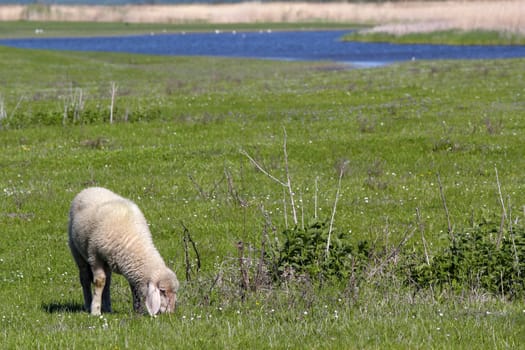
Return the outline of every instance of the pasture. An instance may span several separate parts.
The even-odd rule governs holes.
[[[291,62],[19,50],[0,47],[0,223],[1,343],[5,349],[28,348],[345,348],[396,349],[419,348],[519,348],[525,341],[525,308],[521,290],[488,290],[475,283],[416,283],[408,277],[417,266],[428,266],[449,247],[453,236],[487,228],[487,240],[516,239],[510,259],[522,266],[519,241],[525,209],[523,140],[525,131],[525,60],[410,62],[373,69],[354,70],[333,63]],[[129,289],[124,278],[114,277],[113,298],[114,313],[93,318],[81,310],[82,296],[75,266],[67,246],[67,218],[70,201],[79,190],[91,185],[105,186],[135,201],[148,218],[155,245],[182,282],[177,312],[152,318],[133,314]],[[304,273],[272,280],[264,253],[284,242],[284,232],[294,227],[293,208],[298,227],[307,227],[312,222],[329,222],[343,241],[355,248],[365,241],[368,247],[364,263],[351,268],[346,279],[317,279]],[[258,169],[250,158],[269,174],[286,183],[289,177],[295,205],[291,205],[288,189]]]

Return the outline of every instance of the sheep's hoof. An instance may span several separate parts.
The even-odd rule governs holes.
[[[100,306],[98,307],[92,307],[91,310],[91,315],[96,316],[100,316],[101,314],[101,310]]]

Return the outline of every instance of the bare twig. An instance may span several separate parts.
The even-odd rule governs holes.
[[[186,238],[186,235],[184,235],[183,238],[184,249],[185,257],[185,265],[186,281],[189,282],[191,281],[191,266],[189,256],[188,246],[188,242]]]
[[[80,113],[83,109],[84,107],[84,99],[83,91],[81,88],[77,88],[78,96],[75,92],[74,101],[74,107],[73,120],[76,121],[80,119]],[[77,95],[78,97],[78,102],[77,99]]]
[[[218,181],[214,182],[214,186],[213,187],[210,191],[206,192],[197,182],[190,173],[189,175],[188,173],[188,177],[192,183],[199,193],[200,196],[204,199],[208,199],[213,197],[213,195],[218,187],[226,177],[226,175],[225,175]]]
[[[495,165],[495,173],[498,190],[499,197],[500,203],[502,206],[503,212],[506,218],[507,215],[502,194],[501,187],[499,179],[497,167]]]
[[[197,272],[199,272],[201,267],[201,264],[200,255],[198,251],[195,243],[191,237],[190,233],[188,229],[184,224],[185,223],[181,222],[184,231],[183,234],[183,240],[185,252],[186,275],[187,282],[191,281],[191,265],[189,257],[188,241],[191,244],[196,256],[197,270]]]
[[[405,236],[401,241],[395,248],[391,250],[390,254],[375,268],[369,273],[369,278],[373,277],[374,275],[380,271],[382,271],[383,268],[389,261],[397,256],[405,245],[411,238],[415,232],[417,228],[412,228],[411,230],[407,232]]]
[[[284,189],[283,190],[283,210],[285,225],[285,229],[288,229],[288,215],[287,208],[286,193]]]
[[[256,168],[271,179],[279,184],[284,187],[287,187],[287,184],[275,177],[268,172],[255,160],[245,151],[244,150],[240,150],[241,154],[245,155],[252,163],[252,164],[256,166]]]
[[[357,300],[359,293],[358,282],[356,274],[357,267],[356,258],[353,254],[351,257],[351,274],[348,281],[347,285],[346,290],[349,293],[352,300],[355,301]]]
[[[111,96],[110,115],[110,124],[114,123],[113,122],[114,107],[116,95],[118,87],[115,82],[111,82]]]
[[[192,183],[203,199],[208,199],[208,193],[206,193],[202,187],[198,184],[191,174],[187,174],[189,179]]]
[[[318,181],[319,177],[317,176],[315,180],[315,185],[314,202],[314,219],[317,220],[318,216]]]
[[[237,244],[238,254],[239,258],[238,258],[241,277],[240,285],[242,290],[246,292],[247,290],[248,292],[249,284],[249,280],[248,271],[245,265],[244,250],[244,243],[240,240]]]
[[[509,227],[509,233],[513,234],[513,226],[512,211],[512,207],[511,200],[510,196],[507,196],[507,206],[508,210],[507,212]]]
[[[510,198],[510,195],[508,198],[508,211],[509,231],[513,249],[515,266],[517,271],[518,278],[520,278],[521,274],[521,270],[519,268],[520,262],[515,241],[515,234],[513,230],[512,209]]]
[[[430,261],[427,242],[424,235],[424,226],[421,217],[420,211],[418,207],[416,207],[416,211],[418,223],[419,228],[421,233],[421,237],[424,249],[425,259],[428,266],[430,266]],[[434,287],[432,283],[429,285],[431,293],[433,299],[434,297]]]
[[[234,185],[233,179],[231,175],[228,170],[224,167],[224,173],[227,180],[228,186],[228,190],[230,194],[230,195],[241,207],[245,207],[248,206],[248,202],[240,197]]]
[[[304,218],[304,205],[302,195],[302,190],[300,193],[300,201],[301,207],[300,205],[301,213],[301,229],[303,230],[305,229]]]
[[[496,245],[499,249],[502,238],[504,227],[505,220],[507,219],[507,213],[504,202],[499,179],[497,167],[495,165],[495,173],[498,191],[499,198],[502,209],[502,215],[500,223],[500,227],[498,236],[497,245]]]
[[[66,96],[64,99],[64,109],[63,116],[62,125],[65,126],[68,118],[68,106],[69,102]]]
[[[341,181],[345,170],[346,162],[341,168],[338,183],[338,185],[334,202],[334,205],[332,209],[332,213],[329,228],[326,247],[326,258],[330,257],[329,256],[329,252],[331,240],[331,236],[333,229],[333,224],[334,224],[337,205],[339,198],[341,185]]]
[[[72,83],[70,89],[69,96],[64,96],[64,106],[63,119],[62,124],[65,126],[69,118],[69,114],[70,108],[72,108],[73,114],[73,123],[80,119],[80,114],[84,107],[84,97],[82,88],[77,88],[73,89]]]
[[[8,117],[7,110],[6,110],[4,101],[1,95],[0,97],[0,122]],[[10,120],[14,115],[16,111],[19,107],[24,98],[24,96],[21,96],[18,101],[14,108],[9,115]],[[0,126],[1,128],[1,123]]]
[[[1,120],[7,117],[7,113],[5,109],[5,104],[2,96],[0,94],[0,120]]]
[[[260,255],[255,278],[255,282],[253,287],[255,292],[263,285],[264,279],[264,270],[266,251],[266,245],[269,239],[268,231],[271,226],[271,222],[267,212],[263,209],[265,208],[261,206],[261,210],[265,219],[265,223],[262,234],[261,241],[261,248]]]
[[[422,222],[419,208],[416,207],[416,211],[419,229],[420,229],[422,241],[424,249],[425,257],[427,265],[430,265],[430,261],[429,257],[427,243],[424,234],[424,229],[423,224]]]
[[[294,193],[292,187],[290,175],[289,170],[288,160],[287,145],[287,135],[286,130],[283,126],[283,133],[284,137],[283,144],[283,152],[284,156],[285,166],[287,181],[287,187],[289,191],[290,199],[295,226],[298,223],[297,218],[296,210],[294,200]]]
[[[15,108],[11,111],[10,117],[13,117],[14,114],[19,107],[24,98],[24,96],[21,96],[18,101],[16,105],[15,104]]]
[[[256,167],[260,171],[271,179],[279,184],[284,187],[288,189],[288,193],[290,198],[290,203],[292,211],[294,223],[297,226],[298,222],[294,197],[294,193],[291,181],[289,170],[288,160],[287,145],[287,138],[286,129],[283,128],[284,132],[283,150],[284,154],[284,158],[286,177],[286,182],[279,179],[274,176],[267,171],[254,159],[245,151],[241,150],[241,154],[245,155]]]
[[[440,175],[441,174],[437,173],[437,177],[439,188],[440,193],[442,201],[446,216],[448,227],[448,232],[453,242],[455,241],[455,239],[452,226],[450,217],[443,188],[441,180]]]

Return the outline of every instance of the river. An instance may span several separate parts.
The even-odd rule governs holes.
[[[525,57],[525,46],[471,46],[371,43],[344,42],[339,39],[349,31],[335,30],[301,31],[273,31],[268,29],[254,32],[219,31],[200,33],[155,34],[111,37],[38,38],[4,39],[0,40],[0,45],[36,49],[86,51],[121,52],[159,55],[236,57],[281,60],[308,60],[340,62],[369,67],[410,60],[447,59],[495,59],[519,57]]]

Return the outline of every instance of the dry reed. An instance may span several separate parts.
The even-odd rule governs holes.
[[[424,2],[420,1],[375,3],[326,3],[276,2],[269,3],[251,2],[209,5],[201,4],[177,5],[136,5],[114,6],[85,6],[55,5],[46,6],[0,5],[0,20],[87,21],[145,23],[187,23],[191,22],[226,23],[279,22],[325,21],[361,23],[373,24],[378,26],[375,30],[389,31],[396,33],[415,32],[448,29],[483,29],[525,33],[525,0],[499,0],[493,1],[473,0],[471,1],[438,1]]]

